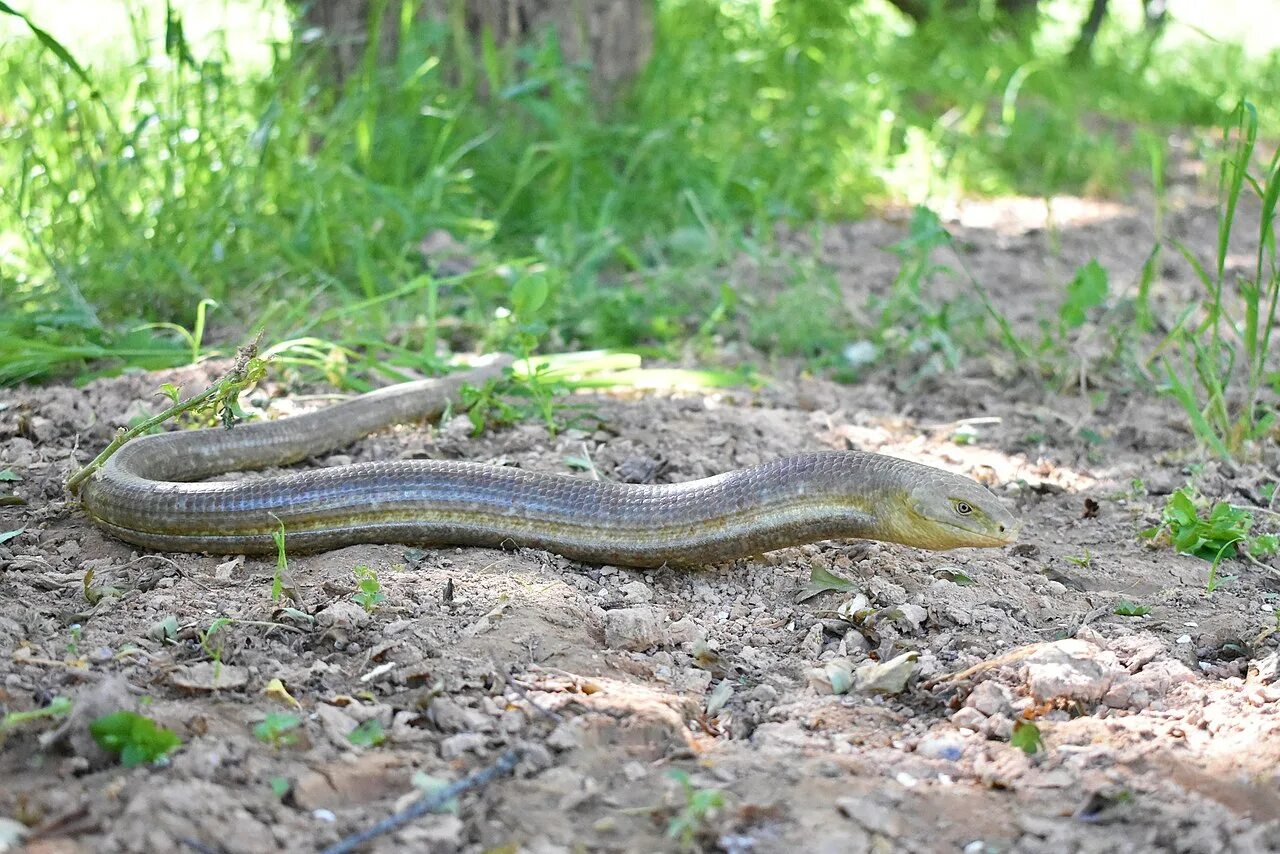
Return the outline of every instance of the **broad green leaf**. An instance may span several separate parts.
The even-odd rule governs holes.
[[[833,574],[820,566],[814,566],[811,572],[809,585],[797,596],[797,602],[805,601],[824,592],[853,590],[855,587],[854,583]]]
[[[1043,748],[1043,740],[1039,728],[1031,722],[1020,720],[1015,722],[1010,740],[1011,745],[1023,751],[1029,755],[1034,754]]]

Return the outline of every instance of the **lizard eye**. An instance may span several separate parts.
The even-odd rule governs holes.
[[[961,515],[970,515],[973,510],[972,506],[966,502],[962,501],[955,502],[955,510]]]

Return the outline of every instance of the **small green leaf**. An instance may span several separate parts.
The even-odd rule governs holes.
[[[261,741],[277,746],[293,744],[297,739],[297,734],[291,731],[301,726],[301,719],[296,715],[284,712],[272,712],[253,728],[253,734]]]
[[[422,792],[423,798],[429,798],[452,785],[452,781],[442,778],[429,775],[422,771],[417,771],[412,776],[411,783]],[[444,802],[437,812],[457,813],[459,807],[457,799],[453,798]]]
[[[365,747],[373,747],[383,743],[386,739],[385,731],[381,723],[374,719],[370,719],[361,723],[347,735],[348,740],[355,745]]]
[[[0,471],[0,482],[14,482],[21,481],[22,477],[14,472],[12,469],[4,469]]]
[[[1043,740],[1039,728],[1029,721],[1020,720],[1015,722],[1010,740],[1010,744],[1030,755],[1034,754],[1043,748]]]
[[[353,573],[357,581],[357,592],[352,594],[352,599],[363,607],[366,611],[371,612],[381,603],[386,600],[386,596],[381,592],[382,588],[375,570],[366,565],[359,565],[353,568]]]
[[[1114,606],[1113,613],[1120,616],[1139,617],[1151,613],[1151,608],[1147,606],[1137,604],[1127,600],[1122,600]]]
[[[1274,534],[1266,534],[1255,537],[1252,541],[1249,548],[1249,552],[1254,558],[1259,558],[1271,555],[1280,550],[1280,537]]]
[[[1100,445],[1104,440],[1101,434],[1089,428],[1081,428],[1078,432],[1079,437],[1087,444],[1093,446]]]
[[[118,756],[122,765],[127,768],[149,762],[154,763],[181,745],[181,740],[173,731],[157,725],[153,720],[130,711],[121,711],[95,719],[90,724],[90,732],[99,746],[108,752]]]
[[[0,545],[15,538],[25,532],[25,528],[20,528],[0,533]]]
[[[797,598],[797,602],[803,602],[824,592],[837,591],[849,591],[855,588],[854,583],[835,575],[820,566],[814,566],[811,571],[809,585],[801,591]]]
[[[527,322],[533,319],[537,312],[546,301],[550,290],[546,276],[539,273],[523,275],[512,287],[511,297],[513,314],[520,322]]]
[[[948,567],[945,567],[934,570],[933,574],[936,578],[956,584],[958,586],[966,587],[976,584],[974,579],[959,569]]]
[[[1197,517],[1197,512],[1193,502],[1185,488],[1176,491],[1170,496],[1165,509],[1165,514],[1167,522],[1185,525],[1193,525]]]
[[[167,397],[175,404],[180,403],[181,394],[180,389],[174,384],[166,382],[159,387],[158,393]]]
[[[153,624],[147,631],[147,635],[162,642],[170,642],[175,639],[179,629],[179,622],[176,615],[170,614]]]
[[[289,791],[291,787],[289,779],[281,776],[270,778],[269,784],[273,792],[277,798],[283,798]]]
[[[1107,271],[1094,259],[1078,269],[1072,281],[1067,287],[1066,297],[1059,310],[1060,321],[1063,329],[1074,329],[1084,325],[1088,311],[1105,303],[1109,289]]]

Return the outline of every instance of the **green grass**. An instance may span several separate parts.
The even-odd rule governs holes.
[[[1161,366],[1167,381],[1166,390],[1183,405],[1197,438],[1221,457],[1231,457],[1252,441],[1266,436],[1276,425],[1276,411],[1262,400],[1267,386],[1280,387],[1280,380],[1268,359],[1280,301],[1280,270],[1277,266],[1275,227],[1277,202],[1280,197],[1280,151],[1273,155],[1256,177],[1254,159],[1259,130],[1257,110],[1248,102],[1239,103],[1224,136],[1227,153],[1221,162],[1219,223],[1216,258],[1207,266],[1182,244],[1176,246],[1196,272],[1205,290],[1203,297],[1186,310],[1162,346]],[[1260,208],[1253,270],[1239,275],[1227,273],[1227,260],[1232,248],[1237,213],[1244,193],[1256,194]]]
[[[43,42],[17,18],[1,15],[14,35],[0,44],[0,142],[11,155],[0,161],[0,383],[186,363],[243,341],[245,330],[265,329],[276,361],[360,388],[374,371],[436,370],[449,351],[482,346],[525,352],[623,346],[656,353],[711,352],[727,340],[745,340],[768,355],[794,355],[852,380],[846,347],[867,340],[888,360],[908,360],[915,370],[952,370],[998,318],[977,282],[967,300],[949,304],[930,295],[936,244],[898,246],[903,268],[889,298],[862,318],[849,312],[822,266],[773,244],[773,224],[857,217],[887,200],[925,201],[958,192],[1123,192],[1131,173],[1161,163],[1168,127],[1216,125],[1247,86],[1257,103],[1280,103],[1280,62],[1244,58],[1236,47],[1202,41],[1135,57],[1122,26],[1104,29],[1093,68],[1071,72],[1053,59],[1065,52],[1064,28],[1046,25],[1038,42],[994,37],[979,19],[914,33],[878,4],[663,2],[654,61],[620,102],[601,107],[592,100],[584,70],[563,64],[554,38],[473,56],[456,52],[457,34],[438,24],[407,31],[399,57],[381,68],[368,61],[338,89],[322,85],[309,52],[283,35],[265,45],[201,22],[201,38],[151,0],[136,0],[128,27],[109,53],[81,52],[84,20],[29,3]],[[794,272],[787,285],[759,294],[725,277],[726,262],[744,254]],[[444,232],[456,241],[456,258],[423,255],[423,239]],[[486,98],[455,82],[483,78]],[[1267,338],[1259,332],[1247,357],[1258,361]],[[281,34],[279,7],[268,2],[272,31]],[[1015,352],[1026,347],[1001,326],[1000,337]],[[230,3],[229,16],[244,21],[246,4]]]

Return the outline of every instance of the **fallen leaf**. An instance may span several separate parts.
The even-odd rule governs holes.
[[[723,709],[723,708],[734,693],[734,686],[732,682],[726,679],[721,681],[712,692],[707,701],[706,711],[709,716],[713,716]]]
[[[1043,748],[1043,740],[1039,728],[1034,724],[1023,720],[1015,721],[1010,740],[1010,744],[1030,755],[1034,754]]]
[[[909,651],[885,662],[868,662],[860,666],[855,673],[855,684],[858,691],[865,692],[891,694],[902,693],[909,678],[916,668],[917,652]]]
[[[336,762],[323,766],[301,776],[293,786],[292,797],[297,806],[305,810],[326,809],[336,810],[370,803],[401,793],[410,786],[410,776],[399,758],[383,752],[361,754],[354,762]]]
[[[176,670],[169,679],[175,687],[194,692],[206,692],[222,690],[232,690],[242,688],[248,683],[248,673],[244,668],[212,662],[202,662]]]
[[[300,704],[288,691],[280,678],[272,678],[263,689],[263,694],[279,703],[296,708],[301,708]]]
[[[823,666],[810,669],[807,673],[807,678],[810,686],[820,694],[843,694],[848,692],[853,685],[853,670],[852,661],[847,658],[836,658],[826,662]]]
[[[828,591],[849,591],[855,588],[854,583],[835,575],[821,566],[814,566],[811,570],[809,585],[801,591],[797,598],[796,602],[802,602]]]

